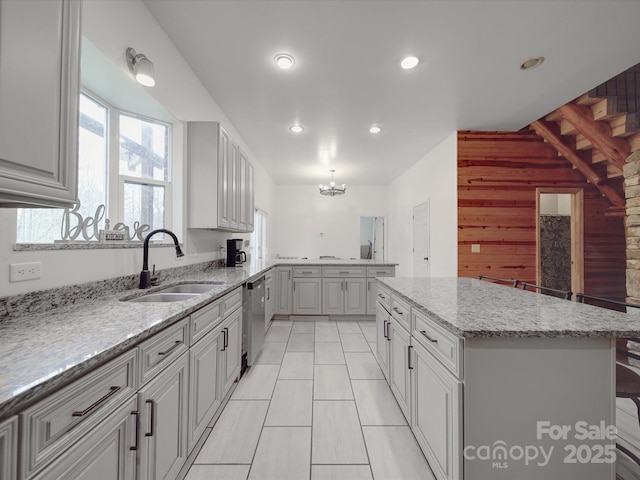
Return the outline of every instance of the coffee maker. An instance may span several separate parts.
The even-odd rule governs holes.
[[[246,253],[241,250],[243,241],[242,239],[227,239],[227,258],[226,267],[234,267],[243,264],[246,260]]]

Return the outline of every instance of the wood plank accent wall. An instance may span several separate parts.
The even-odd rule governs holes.
[[[625,270],[626,266],[624,218],[603,215],[610,204],[606,198],[563,158],[558,157],[557,152],[533,132],[495,132],[459,131],[458,136],[458,274],[462,277],[476,277],[481,274],[536,283],[536,187],[569,188],[585,188],[584,225],[585,244],[584,293],[592,295],[621,300],[625,298]],[[471,244],[481,244],[480,253],[471,253]]]

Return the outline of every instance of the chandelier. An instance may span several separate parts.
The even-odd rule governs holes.
[[[331,174],[331,181],[329,185],[325,185],[319,184],[319,192],[321,195],[330,196],[343,195],[346,191],[346,185],[344,184],[340,187],[336,186],[335,182],[333,178],[335,170],[330,170]]]

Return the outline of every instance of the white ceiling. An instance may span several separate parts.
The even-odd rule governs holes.
[[[256,0],[145,0],[146,5],[277,184],[325,184],[333,167],[339,184],[386,185],[456,130],[517,130],[640,61],[640,0],[529,1],[525,0],[480,1]],[[276,68],[273,59],[278,52],[290,52],[296,59],[296,66],[287,72]],[[518,69],[523,60],[540,55],[547,59],[540,67],[526,72]],[[406,71],[399,68],[400,59],[411,53],[422,60],[416,69]],[[287,128],[298,121],[305,129],[304,134],[292,135]],[[367,131],[375,122],[383,131],[375,136]]]

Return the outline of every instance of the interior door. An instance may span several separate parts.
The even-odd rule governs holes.
[[[430,277],[429,256],[429,234],[430,230],[429,225],[429,201],[414,207],[413,212],[413,277]]]

